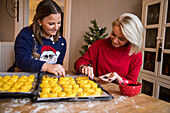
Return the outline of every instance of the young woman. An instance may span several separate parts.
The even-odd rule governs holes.
[[[63,66],[63,60],[65,55],[66,49],[66,41],[64,37],[60,36],[59,29],[61,26],[61,18],[62,12],[60,8],[54,1],[50,0],[42,0],[38,5],[36,9],[36,13],[33,20],[33,23],[28,27],[23,28],[18,35],[15,42],[15,62],[12,67],[9,68],[8,71],[9,72],[25,71],[26,72],[36,72],[45,71],[58,75],[64,76],[65,74],[65,70]]]
[[[123,79],[127,79],[135,81],[137,81],[138,76],[142,62],[142,55],[140,51],[140,50],[142,46],[142,39],[143,27],[141,22],[138,17],[134,15],[129,13],[124,13],[126,14],[123,14],[112,23],[112,29],[113,27],[111,34],[109,38],[99,40],[95,42],[91,45],[86,53],[76,61],[74,66],[76,70],[80,73],[87,75],[92,78],[96,76],[102,79],[102,80],[112,82],[112,81],[117,82],[121,81]],[[90,64],[92,66],[87,66]]]

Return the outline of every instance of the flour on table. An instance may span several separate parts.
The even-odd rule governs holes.
[[[45,105],[41,105],[39,106],[35,109],[32,111],[30,112],[32,113],[36,113],[41,110],[44,109],[49,109],[49,106]]]
[[[118,104],[122,102],[126,103],[125,99],[126,100],[127,99],[126,96],[117,96],[118,97],[117,99],[115,95],[114,103],[115,101],[115,104]]]

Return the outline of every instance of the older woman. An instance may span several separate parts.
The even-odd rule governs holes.
[[[113,29],[112,30],[110,37],[106,38],[107,39],[102,39],[95,42],[91,45],[86,53],[76,61],[74,66],[76,70],[80,73],[87,75],[91,78],[94,76],[98,77],[103,80],[106,81],[113,82],[111,81],[117,82],[121,81],[123,79],[127,79],[135,81],[137,81],[138,76],[142,62],[142,55],[140,51],[140,50],[142,46],[142,39],[143,27],[141,22],[138,17],[130,13],[127,13],[123,14],[115,20],[112,24]],[[88,65],[90,64],[91,66]]]

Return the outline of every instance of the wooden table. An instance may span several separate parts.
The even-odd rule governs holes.
[[[140,94],[133,97],[129,97],[125,96],[120,93],[118,85],[111,83],[106,83],[96,78],[95,78],[97,82],[101,84],[103,88],[107,90],[114,98],[114,99],[107,101],[96,101],[76,102],[52,102],[36,103],[32,103],[30,99],[29,98],[19,99],[1,99],[0,102],[0,113],[49,113],[170,113],[170,103],[148,96],[144,94]]]

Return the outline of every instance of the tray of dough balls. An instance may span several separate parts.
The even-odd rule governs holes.
[[[94,80],[90,80],[88,77],[83,75],[75,76],[66,75],[65,77],[57,76],[47,74],[43,74],[42,77],[42,79],[40,81],[39,87],[36,92],[33,98],[33,101],[36,102],[40,102],[65,101],[84,101],[103,100],[110,100],[114,98],[98,83]]]
[[[17,73],[6,73],[0,72],[0,98],[6,98],[15,97],[13,98],[18,97],[27,97],[32,95],[33,97],[33,91],[35,90],[38,79],[37,80],[38,76],[38,73],[23,73],[25,72]]]

